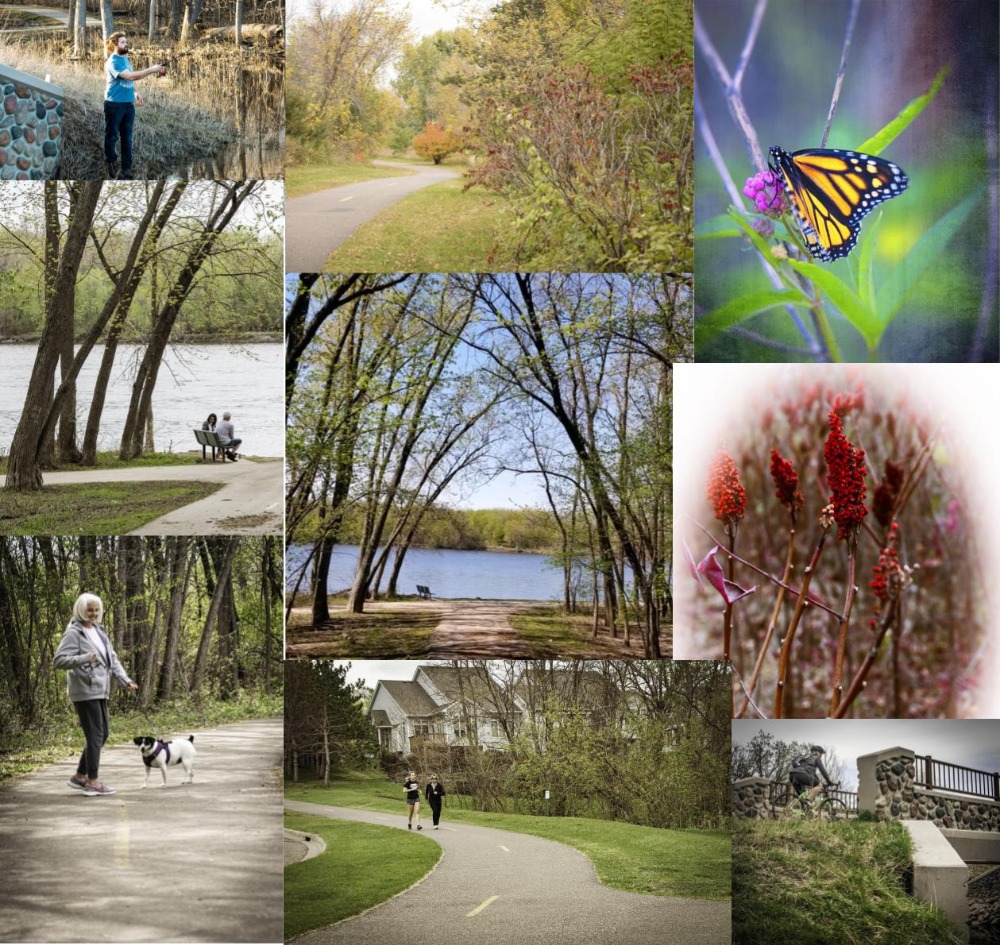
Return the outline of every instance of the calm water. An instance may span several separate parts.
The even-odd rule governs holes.
[[[175,345],[168,349],[159,371],[153,398],[154,440],[157,451],[184,452],[198,447],[191,430],[200,426],[211,411],[220,416],[226,409],[232,413],[237,436],[244,440],[242,451],[250,455],[276,457],[284,456],[283,399],[283,345],[275,343],[232,347],[225,345]],[[0,450],[7,453],[22,409],[36,353],[35,345],[0,345]],[[99,449],[117,449],[127,413],[135,371],[142,349],[135,346],[119,346],[102,417]],[[78,441],[81,443],[104,346],[96,346],[85,364],[78,380]]]
[[[428,585],[435,597],[534,600],[560,600],[562,596],[562,571],[550,566],[548,558],[542,555],[501,553],[482,551],[411,549],[405,557],[398,587],[401,594],[416,594],[416,584]],[[358,556],[358,548],[354,546],[339,546],[335,549],[327,588],[332,592],[351,587]],[[289,588],[293,587],[308,550],[301,545],[288,548],[287,567],[287,581]],[[302,587],[310,582],[308,576]]]

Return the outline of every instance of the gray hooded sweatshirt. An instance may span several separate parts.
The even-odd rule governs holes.
[[[110,698],[113,675],[125,687],[133,682],[123,668],[103,627],[95,625],[101,645],[95,646],[80,621],[74,618],[65,631],[54,657],[54,668],[68,670],[68,694],[72,702]],[[90,654],[97,652],[97,662],[90,662]]]

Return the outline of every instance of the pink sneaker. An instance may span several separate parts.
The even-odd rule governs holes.
[[[70,787],[81,790],[86,790],[86,778],[79,778],[75,775],[69,778],[67,783]]]
[[[102,783],[98,783],[96,784],[88,784],[84,789],[85,796],[113,795],[117,790]]]

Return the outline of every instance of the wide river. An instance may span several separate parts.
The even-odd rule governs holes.
[[[253,456],[280,457],[284,456],[283,393],[283,345],[276,343],[242,345],[175,345],[169,348],[159,371],[153,397],[154,444],[159,452],[182,452],[199,448],[191,430],[199,427],[211,411],[220,416],[230,410],[237,436],[243,439],[242,452]],[[0,345],[0,450],[8,454],[24,401],[36,353],[36,345]],[[143,349],[137,346],[119,346],[102,416],[99,450],[117,450],[128,409],[137,364]],[[104,346],[97,346],[88,358],[78,380],[78,442],[82,440]]]
[[[416,584],[428,586],[435,597],[555,601],[562,599],[562,571],[551,566],[549,558],[543,555],[454,550],[411,549],[405,557],[398,587],[401,594],[416,594]],[[332,593],[351,587],[359,549],[354,546],[337,546],[332,561],[327,589]],[[288,550],[286,568],[286,584],[292,589],[309,550],[302,546],[291,546]],[[300,589],[311,587],[311,579],[307,576]]]

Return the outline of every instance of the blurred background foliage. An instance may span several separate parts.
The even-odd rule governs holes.
[[[910,101],[927,92],[940,69],[951,69],[936,99],[881,155],[901,166],[911,180],[907,192],[867,216],[856,250],[827,267],[847,284],[855,282],[859,252],[881,214],[873,262],[876,292],[899,265],[923,268],[923,275],[880,341],[878,361],[939,361],[998,360],[995,203],[990,202],[987,138],[996,134],[998,6],[990,1],[940,5],[926,0],[893,0],[883,3],[861,3],[839,104],[826,147],[854,149],[893,119]],[[766,5],[760,31],[742,83],[743,100],[765,153],[772,144],[792,151],[820,146],[842,50],[851,3],[822,0],[774,0]],[[699,317],[748,292],[773,288],[747,239],[707,238],[731,204],[699,131],[696,142],[696,304]],[[771,308],[697,346],[698,361],[774,361],[803,359],[803,340],[784,308]],[[737,187],[756,171],[717,80],[696,48],[698,87],[704,114]],[[726,0],[697,0],[696,11],[718,53],[731,71],[736,69],[756,4]],[[975,195],[973,208],[958,231],[934,259],[904,258],[932,225],[964,200]],[[843,360],[868,360],[865,344],[856,329],[829,308]],[[750,203],[743,199],[741,210],[749,213]]]

